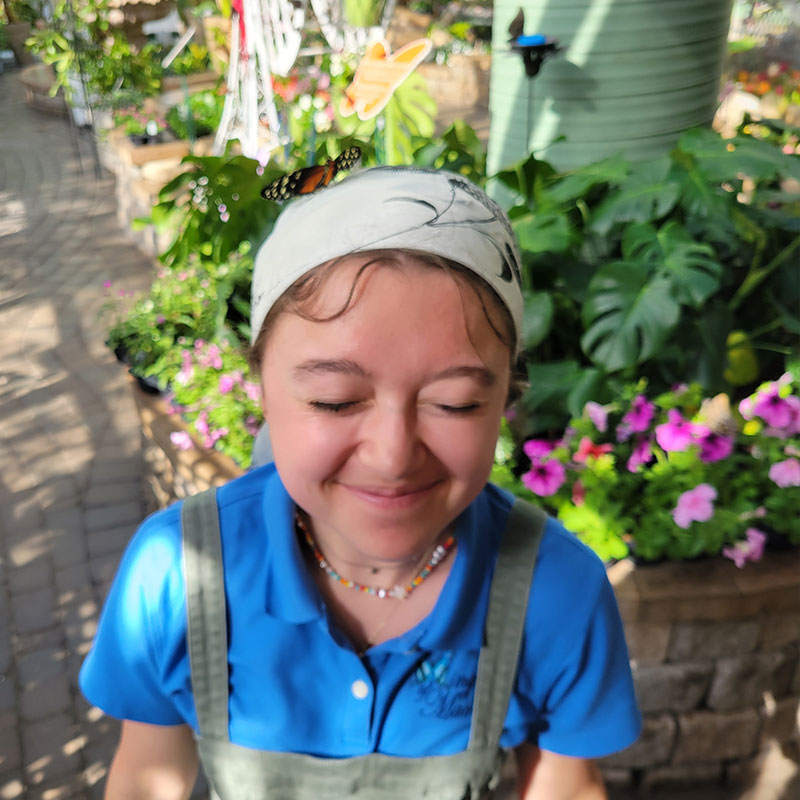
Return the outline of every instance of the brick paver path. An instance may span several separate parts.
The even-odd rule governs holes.
[[[144,288],[153,267],[116,224],[113,181],[108,177],[97,180],[87,142],[82,143],[83,168],[65,120],[30,109],[23,102],[15,71],[0,75],[0,488],[0,798],[96,798],[116,739],[115,724],[89,707],[76,688],[77,671],[93,637],[97,612],[120,554],[143,512],[138,421],[122,370],[105,348],[98,313],[111,292]],[[102,287],[105,280],[114,282],[112,291]]]

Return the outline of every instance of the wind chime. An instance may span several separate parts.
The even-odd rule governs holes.
[[[289,0],[232,0],[232,35],[225,101],[222,115],[212,150],[215,155],[223,154],[227,141],[238,138],[243,155],[265,161],[265,156],[279,145],[279,123],[272,85],[272,74],[287,76],[298,55],[305,16],[305,5],[296,6]]]

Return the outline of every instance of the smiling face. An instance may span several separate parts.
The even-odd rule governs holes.
[[[490,324],[476,291],[460,278],[405,257],[402,266],[371,265],[358,283],[354,300],[346,312],[330,321],[310,321],[288,311],[278,315],[266,341],[262,366],[263,404],[270,431],[276,465],[287,491],[309,517],[320,548],[354,564],[387,565],[403,562],[424,551],[480,492],[488,477],[510,380],[510,353]],[[320,320],[343,308],[365,257],[352,256],[339,263],[313,298],[313,315]]]

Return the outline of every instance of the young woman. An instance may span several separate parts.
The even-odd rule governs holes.
[[[515,750],[522,800],[574,800],[606,797],[594,759],[622,749],[636,740],[640,726],[619,614],[601,561],[557,522],[487,483],[501,418],[514,395],[522,316],[518,250],[505,214],[481,190],[457,175],[402,168],[375,168],[289,204],[256,258],[253,288],[253,361],[260,374],[275,461],[219,489],[173,506],[145,520],[123,558],[80,680],[88,700],[123,721],[122,737],[108,777],[106,797],[169,800],[189,797],[201,760],[215,794],[224,800],[303,800],[352,797],[386,800],[425,796],[438,800],[490,797],[504,751]]]

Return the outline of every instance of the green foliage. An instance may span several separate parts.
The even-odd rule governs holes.
[[[167,124],[177,138],[187,140],[208,135],[216,131],[221,119],[225,97],[212,90],[203,90],[189,95],[188,105],[182,102],[168,110],[166,117]]]
[[[562,174],[532,156],[495,177],[514,194],[510,215],[522,249],[526,298],[525,357],[532,385],[523,401],[525,435],[563,425],[567,411],[573,414],[589,399],[608,403],[628,380],[644,376],[658,392],[681,380],[698,381],[710,392],[727,391],[734,385],[751,388],[759,378],[779,372],[797,347],[800,324],[800,285],[795,276],[800,247],[800,199],[783,189],[782,180],[800,177],[800,159],[768,143],[744,135],[728,141],[705,129],[687,130],[670,156],[632,165],[619,155]]]
[[[171,74],[186,76],[196,73],[205,71],[210,69],[211,64],[207,48],[204,46],[190,42],[186,48],[173,59],[169,66],[168,70]]]

